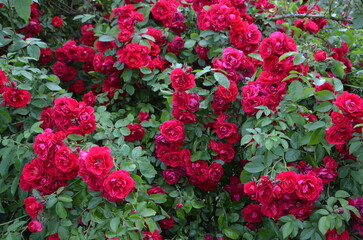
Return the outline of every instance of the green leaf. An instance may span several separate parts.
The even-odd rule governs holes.
[[[67,212],[62,202],[58,202],[56,205],[56,211],[57,215],[61,218],[66,218],[67,216]]]
[[[189,39],[185,41],[184,47],[189,49],[194,47],[194,46],[196,43],[196,41],[194,40]]]
[[[330,218],[328,216],[324,216],[320,218],[318,224],[318,228],[320,232],[324,235],[325,235],[327,231],[330,227]]]
[[[131,158],[133,159],[137,159],[141,157],[142,153],[142,149],[139,145],[138,147],[136,147],[132,150],[131,154]]]
[[[300,157],[300,152],[299,150],[291,149],[292,148],[288,149],[285,155],[285,160],[288,162],[293,162],[297,161]]]
[[[62,194],[63,195],[58,196],[58,199],[63,202],[72,202],[73,200],[70,196]]]
[[[312,131],[317,129],[320,128],[324,127],[326,124],[325,122],[321,121],[317,121],[315,122],[306,124],[304,127],[309,131]]]
[[[124,156],[128,156],[130,152],[130,148],[127,144],[123,144],[125,145],[122,145],[121,150],[121,154]]]
[[[52,91],[59,91],[63,89],[58,85],[52,82],[48,82],[45,84],[48,89]]]
[[[335,97],[334,93],[328,90],[324,90],[316,92],[314,94],[317,99],[321,101],[326,101],[335,99]]]
[[[141,216],[146,217],[150,217],[155,215],[156,214],[156,210],[155,212],[154,210],[149,208],[146,208],[144,209],[140,212],[139,213]]]
[[[145,67],[141,67],[140,69],[141,73],[145,74],[149,74],[153,72],[149,69],[151,68]]]
[[[329,102],[324,102],[320,103],[316,108],[316,111],[321,112],[327,112],[332,109],[332,104]]]
[[[295,64],[293,65],[298,65],[304,62],[306,58],[302,55],[304,54],[297,54],[294,59],[293,63]]]
[[[265,167],[262,163],[254,161],[247,163],[244,168],[247,171],[251,173],[257,173],[262,172],[265,168]]]
[[[332,73],[337,77],[341,79],[343,79],[345,77],[344,64],[341,62],[336,60],[332,60],[331,63],[332,64],[331,69]]]
[[[14,6],[17,13],[21,18],[27,22],[29,21],[31,10],[30,5],[32,4],[32,0],[14,0]]]
[[[41,121],[34,123],[31,128],[30,131],[36,133],[42,133],[44,131],[40,126],[42,123],[42,121]]]
[[[226,76],[222,73],[218,72],[214,72],[214,77],[218,83],[224,87],[224,88],[229,89],[230,85],[230,82]]]
[[[263,62],[263,60],[261,56],[259,55],[261,54],[254,53],[250,53],[248,56],[255,59],[259,60],[259,61]]]
[[[172,63],[176,63],[177,61],[177,56],[174,54],[170,52],[169,52],[165,55],[165,59],[169,62]]]
[[[295,56],[299,54],[298,52],[288,52],[286,53],[285,53],[281,56],[279,57],[278,61],[280,62],[284,59],[291,56]]]
[[[240,236],[238,231],[230,227],[227,227],[223,229],[223,234],[227,237],[233,239],[238,239]]]
[[[112,218],[110,222],[110,227],[113,232],[117,232],[117,230],[120,225],[120,218],[118,217],[114,217],[116,218]]]
[[[335,197],[340,198],[349,198],[351,195],[347,192],[343,190],[339,190],[335,193]]]
[[[29,45],[27,48],[27,53],[28,53],[30,57],[34,58],[35,60],[39,60],[40,54],[40,48],[38,46],[34,45]]]
[[[284,224],[281,228],[282,234],[284,239],[285,239],[289,236],[290,236],[294,229],[294,226],[292,222],[288,222]]]
[[[363,27],[363,17],[359,16],[359,17],[353,19],[353,25],[355,29],[358,29]]]
[[[146,157],[144,161],[140,161],[139,165],[140,171],[143,176],[147,178],[154,178],[157,172],[156,171],[153,165],[152,166]]]
[[[69,140],[76,141],[84,140],[85,137],[80,135],[74,134],[69,134],[67,137]]]
[[[102,35],[101,37],[100,35],[99,41],[104,42],[110,42],[116,40],[112,37],[107,35]]]

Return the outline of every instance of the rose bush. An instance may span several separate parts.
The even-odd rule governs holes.
[[[33,1],[12,0],[0,2],[0,134],[0,199],[0,239],[46,239],[57,240],[98,239],[208,239],[361,239],[363,235],[362,186],[363,157],[362,138],[363,116],[362,69],[363,11],[360,4],[342,1],[293,1],[289,2],[260,0],[256,1],[174,1],[109,0],[105,1]]]

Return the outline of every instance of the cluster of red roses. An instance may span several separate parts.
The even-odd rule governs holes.
[[[348,53],[349,49],[349,48],[346,42],[343,42],[340,48],[333,48],[331,49],[333,53],[332,57],[336,60],[342,62],[345,66],[346,68],[344,69],[346,73],[349,73],[352,69],[352,64],[348,57],[343,57]]]
[[[41,134],[37,135],[33,147],[35,154],[39,157],[33,159],[23,167],[23,171],[20,177],[20,187],[25,191],[31,191],[32,189],[36,189],[43,194],[47,195],[52,193],[60,187],[67,185],[67,181],[76,177],[78,172],[77,156],[71,149],[67,147],[63,141],[66,137],[65,133],[61,131],[53,133],[51,129],[47,129]]]
[[[286,93],[287,87],[287,83],[297,79],[290,79],[287,81],[281,81],[288,76],[291,70],[296,70],[302,73],[303,69],[302,64],[298,65],[293,65],[293,57],[287,57],[280,61],[279,58],[285,53],[298,50],[294,41],[294,40],[284,33],[278,32],[274,32],[267,38],[262,41],[260,48],[260,54],[264,61],[263,65],[264,71],[259,76],[256,81],[250,81],[247,86],[242,87],[242,98],[241,103],[246,114],[252,116],[256,114],[258,110],[255,106],[266,106],[275,111],[283,98],[282,95]]]
[[[198,94],[194,93],[187,93],[186,91],[194,87],[195,83],[194,75],[186,73],[183,69],[179,68],[175,68],[177,69],[172,70],[170,77],[172,87],[175,91],[172,98],[172,103],[173,107],[172,114],[174,118],[184,123],[196,123],[196,117],[195,112],[199,110],[200,98]]]
[[[303,174],[298,174],[292,171],[286,171],[278,174],[274,180],[269,180],[267,176],[262,176],[259,182],[254,181],[246,183],[244,186],[244,192],[250,199],[258,201],[260,204],[252,203],[246,206],[242,211],[242,215],[247,222],[254,223],[258,223],[262,221],[262,217],[266,216],[270,218],[277,219],[285,215],[292,214],[297,218],[302,220],[307,218],[312,213],[314,202],[318,200],[323,189],[323,181],[313,173]]]
[[[176,184],[182,176],[187,175],[190,183],[203,190],[207,191],[215,189],[219,181],[223,174],[223,168],[221,164],[214,162],[210,165],[204,160],[191,161],[191,153],[189,149],[179,149],[183,145],[183,141],[185,138],[184,124],[177,120],[170,120],[163,123],[160,127],[160,135],[157,136],[155,141],[156,147],[156,155],[160,161],[163,161],[166,165],[175,168],[173,169],[168,169],[164,170],[163,174],[168,184]]]
[[[37,221],[36,218],[38,217],[38,213],[42,213],[44,210],[44,206],[42,203],[38,202],[36,198],[32,196],[30,196],[24,200],[25,209],[29,216],[33,218],[33,220],[28,223],[28,227],[29,231],[35,233],[43,230],[41,222]]]
[[[4,101],[0,104],[4,105],[8,105],[12,107],[20,108],[24,107],[29,104],[30,100],[32,96],[27,90],[21,89],[16,88],[16,83],[11,81],[9,85],[9,81],[6,76],[4,71],[0,70],[0,94],[2,94],[2,97]]]
[[[353,206],[357,209],[360,214],[360,216],[359,217],[352,213],[353,221],[353,228],[359,232],[361,234],[363,234],[363,198],[359,196],[357,196],[355,200],[351,199],[352,198],[348,199],[349,204]]]
[[[103,147],[94,146],[89,149],[89,151],[81,151],[80,156],[78,162],[79,166],[79,170],[78,174],[82,177],[83,181],[87,183],[90,190],[95,191],[100,191],[104,197],[106,197],[110,201],[116,202],[124,199],[129,193],[135,189],[135,181],[131,178],[130,173],[124,170],[119,170],[110,172],[114,165],[114,161],[109,148]]]
[[[96,128],[96,121],[94,113],[94,108],[86,104],[86,102],[79,102],[72,98],[66,97],[62,97],[54,100],[54,107],[52,108],[49,107],[44,109],[41,114],[41,119],[43,122],[40,126],[44,129],[51,128],[55,127],[57,131],[63,131],[66,135],[73,134],[83,135],[92,133]],[[84,99],[89,103],[93,103],[94,99],[91,95],[85,95]]]
[[[177,10],[178,6],[182,4],[180,1],[176,1],[174,0],[170,1],[162,0],[157,2],[156,2],[154,6],[152,7],[151,11],[153,18],[157,20],[162,22],[163,26],[166,28],[170,28],[170,30],[177,34],[180,34],[186,30],[186,25],[184,22],[185,19],[183,14]]]
[[[363,99],[358,96],[358,95],[345,91],[340,95],[339,95],[333,103],[340,108],[341,112],[332,112],[330,116],[332,120],[333,125],[326,130],[326,138],[329,144],[335,144],[337,149],[343,154],[347,156],[350,156],[349,152],[346,146],[347,141],[353,137],[354,132],[361,133],[361,127],[355,127],[355,125],[363,123],[362,116],[363,118]]]
[[[295,22],[295,26],[303,30],[305,30],[314,33],[318,33],[319,29],[320,31],[324,26],[328,24],[328,20],[324,18],[316,19],[309,19],[305,18],[307,19],[296,19]],[[310,8],[310,10],[308,5],[301,5],[297,11],[300,14],[304,14],[315,15],[323,10],[321,8],[319,5],[314,5]]]
[[[127,5],[123,6],[113,9],[113,12],[112,17],[117,18],[118,27],[119,27],[121,31],[118,35],[118,39],[122,42],[127,42],[132,40],[132,35],[134,32],[135,23],[144,21],[144,15],[136,11],[136,7],[131,4]]]
[[[18,31],[25,33],[27,38],[33,37],[35,34],[39,34],[40,33],[42,29],[42,25],[40,24],[39,19],[41,15],[41,11],[38,9],[39,7],[38,3],[34,2],[31,5],[31,10],[30,19],[28,25]]]

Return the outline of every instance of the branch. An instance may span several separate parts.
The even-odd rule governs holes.
[[[342,18],[337,17],[321,15],[316,15],[298,14],[288,14],[290,15],[285,15],[273,17],[268,18],[271,20],[277,20],[287,18],[301,18],[318,19],[328,19],[338,21],[346,22],[351,24],[354,22],[351,20],[346,18],[340,17]]]

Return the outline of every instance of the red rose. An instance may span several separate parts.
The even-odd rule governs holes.
[[[209,167],[207,162],[202,160],[198,160],[193,162],[189,160],[189,161],[186,162],[186,168],[185,166],[188,175],[200,182],[203,182],[207,180],[209,176],[208,175],[208,169]]]
[[[242,51],[235,49],[231,47],[228,47],[223,50],[222,59],[223,63],[223,67],[227,69],[236,69],[243,63],[243,59],[244,55]]]
[[[281,204],[278,200],[275,200],[269,203],[263,204],[262,204],[261,208],[261,212],[268,217],[271,218],[275,219],[279,219],[283,214],[283,210]]]
[[[314,57],[315,60],[319,62],[322,61],[324,61],[327,57],[327,53],[324,51],[322,50],[318,50],[320,51],[316,51]]]
[[[103,185],[103,191],[106,196],[108,200],[117,202],[118,201],[125,199],[129,193],[133,191],[135,188],[135,181],[130,177],[130,173],[124,170],[117,170],[119,171],[114,171],[104,180]]]
[[[175,90],[181,91],[185,91],[192,88],[195,84],[194,75],[185,73],[181,68],[175,68],[171,73],[170,78],[172,86]]]
[[[87,93],[82,97],[82,101],[88,105],[89,106],[94,106],[96,103],[96,97],[93,93],[92,91],[91,91]]]
[[[261,206],[257,204],[249,204],[249,205],[243,208],[242,211],[242,215],[244,219],[248,222],[253,223],[258,223],[262,221],[262,217],[263,215],[261,211]]]
[[[345,230],[340,234],[337,233],[337,229],[335,228],[332,230],[328,229],[328,230],[325,235],[326,239],[327,240],[349,240],[350,238],[349,234],[347,230]]]
[[[162,188],[161,187],[157,187],[155,184],[152,188],[147,191],[148,195],[157,194],[166,194],[165,190]]]
[[[8,105],[13,107],[20,108],[24,107],[29,104],[30,100],[32,96],[29,92],[23,89],[18,89],[7,87],[4,92],[3,95],[3,97],[5,101]]]
[[[223,168],[221,164],[216,162],[214,162],[209,166],[208,171],[208,173],[209,179],[208,179],[211,183],[212,185],[216,185],[219,181],[221,177],[222,177],[224,172]]]
[[[25,209],[27,213],[28,213],[30,217],[35,218],[37,217],[38,213],[40,213],[44,211],[44,206],[35,199],[36,198],[32,196],[27,198],[24,201]]]
[[[52,51],[50,48],[41,48],[40,51],[40,56],[39,61],[40,65],[44,65],[50,62],[52,59],[53,58]]]
[[[326,130],[326,138],[329,144],[335,144],[340,145],[344,144],[349,140],[353,137],[352,136],[353,130],[351,126],[346,124],[341,124],[343,125],[334,125]]]
[[[168,230],[171,229],[174,225],[174,221],[173,217],[169,214],[169,218],[165,218],[159,221],[158,220],[158,224],[159,224],[161,228]]]
[[[103,176],[107,175],[114,165],[113,157],[111,156],[110,149],[107,147],[102,147],[94,146],[89,149],[89,153],[87,155],[85,159],[85,165],[88,170],[92,173],[97,176]]]
[[[185,137],[184,125],[183,123],[177,120],[171,120],[164,122],[160,127],[160,134],[164,136],[167,141],[172,142],[178,142],[176,141],[184,140],[186,136]]]
[[[61,240],[59,237],[58,233],[57,233],[50,235],[48,238],[48,240]]]
[[[33,159],[32,159],[30,163],[25,164],[24,168],[23,169],[22,175],[21,175],[26,182],[31,183],[32,183],[40,179],[43,175],[44,174],[43,161],[39,159],[35,158]]]
[[[64,146],[65,147],[60,148],[55,155],[54,163],[58,169],[65,173],[70,173],[68,172],[76,171],[78,167],[78,158],[77,154],[73,153],[72,154],[72,149],[69,148]]]
[[[361,99],[358,95],[345,91],[339,96],[338,96],[334,102],[334,104],[338,106],[340,110],[342,110],[344,113],[352,115],[354,117],[362,117],[363,115],[363,99]]]
[[[216,90],[215,94],[222,98],[226,101],[228,102],[232,102],[232,101],[236,100],[238,93],[238,91],[236,83],[232,81],[230,81],[230,87],[227,89],[225,88],[221,85],[219,85],[217,91]]]
[[[185,175],[185,170],[179,169],[180,168],[176,168],[174,169],[166,169],[163,171],[163,175],[165,180],[167,183],[172,185],[178,183],[181,177]]]
[[[228,137],[233,134],[237,132],[237,128],[236,124],[232,123],[225,122],[219,121],[218,121],[214,123],[214,130],[215,130],[217,135],[220,139]]]
[[[190,150],[188,149],[183,149],[181,150],[169,151],[163,154],[159,159],[163,162],[168,166],[173,167],[183,167],[185,166],[185,162],[190,160],[191,156]]]
[[[302,199],[310,201],[317,201],[320,196],[320,194],[323,189],[323,185],[321,179],[318,178],[312,175],[306,175],[298,174],[297,177],[297,182],[295,186],[296,190],[296,195],[301,199]]]
[[[338,164],[337,163],[334,159],[329,156],[325,156],[323,159],[324,164],[326,168],[331,169],[336,169],[338,168]]]
[[[259,109],[254,108],[263,105],[263,98],[259,96],[255,96],[257,97],[242,98],[241,103],[243,107],[243,109],[248,116],[252,116],[256,114],[259,110]]]
[[[165,0],[161,0],[161,1],[156,2],[156,4],[152,7],[151,12],[153,16],[156,20],[161,20],[165,19],[174,13],[173,8],[171,4],[172,3]]]
[[[76,80],[76,81],[72,83],[69,87],[69,91],[72,92],[79,94],[84,92],[85,90],[85,85],[83,81],[81,80]]]
[[[285,171],[287,172],[282,172],[277,175],[275,179],[279,179],[281,181],[279,185],[283,190],[286,193],[292,193],[295,191],[295,187],[297,179],[297,175],[295,172],[291,171]]]
[[[272,184],[270,180],[266,180],[268,181],[263,181],[259,184],[257,185],[256,192],[256,200],[264,204],[267,204],[273,201],[273,188]]]
[[[140,122],[145,121],[149,121],[150,118],[149,113],[145,112],[140,112],[139,111],[138,116]]]
[[[214,159],[220,159],[225,162],[231,162],[235,155],[234,147],[233,146],[229,144],[225,144],[221,142],[218,142],[214,140],[211,140],[209,144],[209,147],[215,152],[219,154],[216,156],[214,156]]]
[[[34,220],[30,222],[29,221],[28,227],[29,231],[33,233],[42,231],[43,230],[42,225],[39,221]]]
[[[63,24],[63,19],[58,16],[56,16],[51,19],[51,24],[56,28],[58,28],[62,26]]]
[[[256,199],[256,195],[257,185],[255,181],[251,181],[253,182],[249,182],[245,184],[244,185],[244,192],[250,199],[254,200]]]
[[[130,124],[126,126],[130,129],[130,134],[127,136],[125,136],[125,140],[131,142],[133,142],[139,140],[141,141],[143,138],[145,134],[144,130],[140,124]]]

